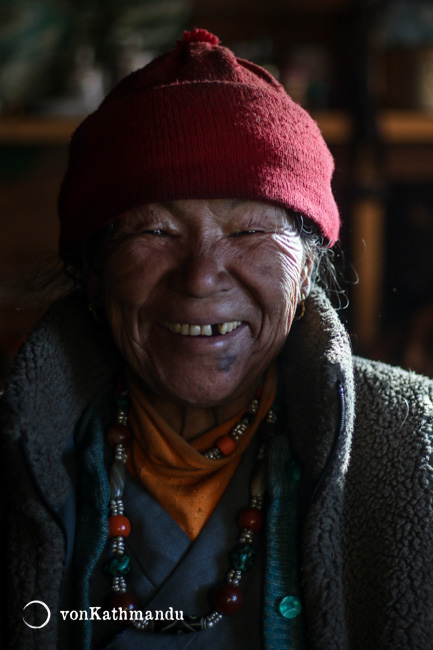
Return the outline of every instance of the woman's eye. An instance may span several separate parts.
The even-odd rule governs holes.
[[[168,234],[167,232],[161,229],[146,229],[141,231],[142,234],[147,234],[155,236],[163,236]]]
[[[232,233],[232,236],[235,237],[249,235],[259,234],[263,234],[264,231],[263,230],[253,229],[248,229],[250,230],[245,230],[239,231]]]

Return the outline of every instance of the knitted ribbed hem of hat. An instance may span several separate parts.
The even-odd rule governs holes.
[[[201,28],[185,34],[172,51],[157,58],[118,83],[95,112],[88,116],[71,137],[67,171],[61,187],[58,204],[60,223],[60,252],[63,256],[82,245],[88,237],[126,213],[145,204],[184,199],[240,199],[272,202],[299,213],[315,224],[330,246],[338,239],[340,220],[331,187],[334,163],[318,126],[305,110],[293,101],[270,73],[251,62],[238,58],[213,35]]]

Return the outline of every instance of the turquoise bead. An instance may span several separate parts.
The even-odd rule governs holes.
[[[253,547],[249,544],[240,544],[234,548],[230,554],[230,558],[231,564],[233,569],[245,572],[250,570],[254,564],[255,558],[255,551]]]
[[[126,555],[121,556],[123,557],[117,558],[115,557],[108,561],[106,568],[107,573],[113,576],[118,576],[127,575],[130,570],[130,558]]]
[[[293,619],[297,617],[301,611],[302,608],[300,600],[294,596],[285,596],[280,602],[278,608],[281,615],[285,618],[289,619]]]

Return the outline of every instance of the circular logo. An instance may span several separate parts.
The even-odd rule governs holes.
[[[24,606],[23,611],[29,606],[35,604],[36,604],[40,605],[45,608],[47,614],[47,618],[46,619],[42,624],[37,626],[29,624],[25,619],[23,615],[23,620],[26,625],[30,628],[35,629],[39,629],[45,627],[48,623],[51,617],[51,612],[48,606],[43,601],[35,600],[31,601]]]

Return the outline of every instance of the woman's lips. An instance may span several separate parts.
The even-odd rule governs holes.
[[[211,336],[224,335],[231,332],[241,325],[243,321],[232,321],[228,322],[224,322],[215,324],[207,324],[201,325],[185,323],[161,322],[161,325],[172,332],[184,336],[191,336],[195,337],[200,336]]]

